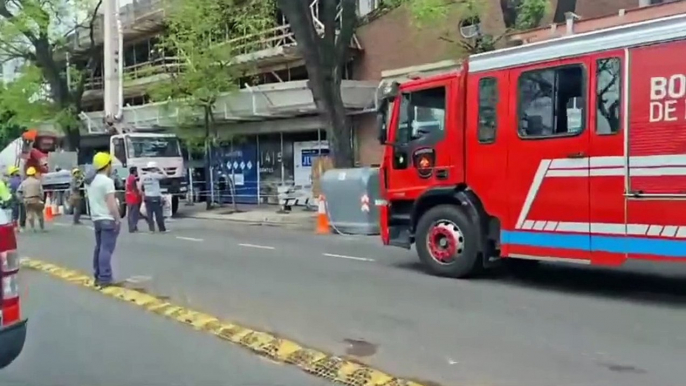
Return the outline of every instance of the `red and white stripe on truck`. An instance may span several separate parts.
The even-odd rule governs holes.
[[[19,257],[17,251],[17,246],[15,232],[10,222],[9,224],[0,224],[0,277],[2,284],[2,291],[0,294],[0,328],[11,325],[21,320],[20,303],[20,299],[18,287]]]
[[[13,362],[22,352],[26,337],[27,319],[22,319],[18,278],[20,266],[19,256],[17,250],[17,242],[14,228],[10,218],[4,210],[0,210],[0,280],[1,284],[0,299],[0,370]]]

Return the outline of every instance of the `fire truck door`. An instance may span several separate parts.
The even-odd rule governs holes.
[[[578,259],[586,263],[590,258],[589,145],[589,133],[587,121],[588,69],[587,60],[564,60],[552,64],[533,66],[526,69],[517,69],[510,72],[510,91],[512,96],[509,113],[513,128],[508,137],[508,191],[504,193],[509,201],[511,217],[515,222],[513,231],[504,233],[503,243],[509,245],[509,255],[513,257],[556,258]]]
[[[626,207],[624,197],[625,184],[624,151],[624,138],[625,132],[623,120],[628,117],[621,111],[626,108],[622,97],[625,87],[622,83],[626,76],[624,68],[625,64],[624,60],[625,54],[623,50],[606,52],[594,57],[591,64],[592,74],[590,88],[590,106],[594,106],[589,113],[589,132],[591,142],[590,155],[590,199],[591,247],[594,262],[612,265],[621,263],[625,257],[623,253],[618,253],[624,244]]]
[[[429,187],[445,182],[449,179],[450,165],[450,152],[446,151],[440,145],[444,143],[447,136],[446,123],[450,121],[446,115],[455,113],[446,108],[447,87],[442,84],[438,86],[403,92],[399,98],[400,102],[397,112],[396,129],[392,138],[393,146],[391,158],[391,168],[385,180],[389,196],[397,199],[410,198],[415,198]]]

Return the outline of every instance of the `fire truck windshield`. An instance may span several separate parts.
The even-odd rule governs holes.
[[[142,137],[131,136],[127,137],[129,158],[154,157],[181,157],[181,152],[178,139],[174,137]]]
[[[407,143],[420,138],[442,134],[444,130],[445,118],[445,98],[446,94],[444,86],[407,93],[403,93],[400,97],[401,101],[396,137],[397,143]]]

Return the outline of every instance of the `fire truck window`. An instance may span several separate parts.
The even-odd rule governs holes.
[[[597,61],[596,72],[597,85],[596,92],[596,107],[597,111],[596,118],[596,132],[599,134],[614,134],[619,132],[620,128],[621,80],[621,62],[619,58],[606,58]]]
[[[438,140],[443,136],[445,123],[445,99],[446,93],[444,87],[439,87],[403,94],[400,109],[400,116],[398,128],[397,137],[400,142],[408,143],[415,140],[429,138],[432,140]]]
[[[584,83],[584,70],[582,66],[566,66],[559,68],[552,68],[527,72],[523,73],[519,79],[519,135],[524,138],[529,137],[539,138],[543,137],[566,136],[580,133],[584,128],[585,108]]]
[[[479,81],[479,98],[478,121],[478,139],[480,143],[494,143],[496,136],[496,127],[497,83],[497,79],[493,78],[484,78]]]

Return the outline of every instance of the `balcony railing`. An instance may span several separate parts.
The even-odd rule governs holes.
[[[177,71],[177,68],[182,65],[176,57],[163,57],[147,62],[125,67],[123,71],[124,83],[124,87],[126,87],[127,83],[131,83],[137,80],[163,74],[172,71]],[[93,77],[86,81],[85,90],[103,90],[103,81],[102,77]]]
[[[289,24],[283,18],[278,25],[261,32],[237,37],[235,31],[225,33],[216,43],[221,44],[226,44],[232,47],[236,55],[250,55],[265,50],[284,47],[292,47],[297,45],[295,37]],[[130,27],[140,27],[144,21],[152,22],[161,21],[164,15],[164,0],[138,0],[122,8],[122,21],[125,31]],[[319,17],[319,0],[312,0],[310,6],[316,31],[323,35],[324,26]],[[96,38],[102,43],[102,28],[101,17],[96,25]],[[93,79],[88,89],[95,89],[102,88],[102,80]],[[357,36],[353,36],[352,44],[354,48],[361,49]],[[165,66],[167,63],[152,62],[144,64],[148,66]],[[82,32],[86,32],[82,38],[83,44],[87,44],[89,38],[86,29]],[[339,5],[337,18],[339,25],[342,20],[342,12]],[[238,60],[254,60],[254,58],[245,57]]]

